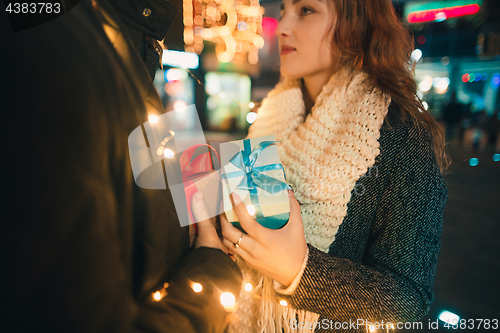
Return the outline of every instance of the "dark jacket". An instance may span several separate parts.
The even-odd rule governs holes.
[[[123,25],[123,20],[106,1],[98,1],[97,11],[89,0],[82,0],[69,12],[47,23],[16,33],[11,32],[5,13],[0,14],[2,73],[0,95],[2,115],[2,161],[0,255],[0,332],[219,332],[224,329],[227,315],[220,302],[220,294],[225,291],[238,295],[241,283],[241,273],[229,257],[220,250],[205,248],[189,251],[188,228],[181,228],[170,190],[144,190],[135,185],[128,153],[128,135],[138,126],[147,121],[147,112],[162,112],[161,102],[139,53]],[[138,15],[141,22],[144,7],[151,7],[154,21],[137,36],[143,37],[149,30],[160,39],[165,33],[165,18],[170,16],[163,0],[122,1],[116,6]],[[166,296],[157,303],[151,293],[162,288],[165,282],[169,283]],[[103,22],[120,37],[110,41],[103,28]],[[196,294],[191,288],[192,281],[202,283],[203,291]]]
[[[440,245],[443,211],[447,198],[447,188],[437,164],[430,135],[402,119],[397,109],[392,104],[381,130],[380,142],[380,152],[373,167],[357,181],[348,206],[347,214],[327,254],[309,245],[309,259],[300,283],[291,297],[291,303],[294,307],[311,311],[321,315],[317,332],[331,331],[348,332],[365,331],[366,327],[358,326],[359,321],[376,323],[416,321],[427,314],[433,298],[433,286]]]

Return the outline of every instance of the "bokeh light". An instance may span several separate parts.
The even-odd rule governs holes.
[[[151,124],[152,123],[157,123],[158,121],[158,117],[155,115],[149,115],[148,118]]]
[[[224,294],[223,292],[220,298],[221,303],[225,309],[226,311],[230,312],[234,311],[236,301],[235,297],[232,293],[226,292]]]
[[[492,78],[492,86],[497,89],[500,84],[500,75],[499,73],[495,73]]]
[[[247,122],[250,124],[251,124],[255,121],[257,117],[257,113],[255,112],[249,112],[246,117]]]
[[[191,287],[192,287],[193,291],[194,291],[198,293],[202,291],[203,289],[202,285],[199,283],[193,283]]]
[[[164,77],[166,82],[171,83],[173,82],[182,80],[183,75],[181,71],[182,70],[180,70],[176,68],[171,68],[173,69],[169,69],[164,72]]]
[[[164,150],[163,153],[166,158],[171,159],[175,156],[174,152],[170,149],[168,149],[168,148]]]
[[[479,162],[480,161],[476,158],[471,158],[469,161],[469,165],[473,167],[477,166]]]
[[[187,110],[187,103],[182,100],[178,100],[174,102],[173,105],[174,110],[179,112],[183,112]]]
[[[460,320],[460,317],[457,315],[449,311],[445,310],[446,311],[443,311],[439,314],[438,319],[444,322],[452,325],[456,325]]]
[[[422,55],[423,55],[421,50],[420,49],[416,49],[412,52],[411,57],[411,58],[414,62],[418,62],[422,57]]]

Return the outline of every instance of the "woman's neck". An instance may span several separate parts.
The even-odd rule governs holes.
[[[304,77],[302,80],[302,91],[306,108],[306,114],[309,114],[311,110],[314,105],[317,98],[320,94],[324,86],[328,83],[333,74],[339,73],[339,70],[333,70],[330,72],[326,71],[312,77]]]
[[[315,98],[313,99],[310,95],[308,91],[305,86],[303,79],[302,82],[301,89],[305,106],[306,114],[306,115],[310,114],[313,106],[314,106],[315,102]]]

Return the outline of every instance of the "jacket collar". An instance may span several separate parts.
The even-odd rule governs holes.
[[[172,4],[166,0],[107,0],[113,7],[123,21],[132,28],[148,35],[158,40],[163,40],[177,13],[177,8]]]

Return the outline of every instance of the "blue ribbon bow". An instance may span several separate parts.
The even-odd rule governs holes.
[[[243,176],[243,178],[236,188],[249,191],[252,204],[256,210],[256,218],[264,217],[261,210],[257,193],[257,187],[258,187],[272,194],[277,193],[289,188],[287,184],[275,178],[263,174],[263,172],[282,169],[285,172],[281,163],[277,163],[273,164],[256,167],[253,167],[264,149],[279,141],[263,141],[258,144],[256,148],[251,149],[250,139],[243,139],[244,149],[233,156],[230,160],[230,162],[242,171],[231,172],[223,175],[224,179]]]

